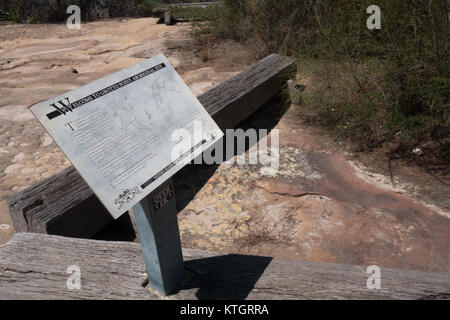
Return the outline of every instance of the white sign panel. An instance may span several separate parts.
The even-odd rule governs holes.
[[[69,159],[113,217],[117,218],[155,189],[191,160],[223,136],[222,132],[163,55],[159,55],[50,100],[34,105],[30,109]]]

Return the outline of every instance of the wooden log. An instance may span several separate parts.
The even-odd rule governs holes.
[[[202,104],[222,130],[230,128],[234,128],[241,122],[279,93],[289,78],[295,74],[294,62],[290,59],[281,55],[272,54],[249,67],[241,73],[222,83],[199,97],[199,99]]]
[[[344,299],[450,299],[450,275],[446,274],[381,268],[381,289],[368,289],[366,283],[369,276],[366,272],[366,267],[308,262],[303,261],[239,255],[221,255],[205,251],[185,249],[183,253],[185,261],[186,277],[184,284],[180,291],[168,299]],[[146,278],[144,265],[139,244],[122,242],[111,242],[70,238],[40,234],[18,233],[7,244],[0,248],[0,299],[161,299],[160,295],[145,288]],[[71,264],[80,267],[80,290],[67,288],[66,283],[70,275],[66,271]]]
[[[178,3],[166,4],[155,7],[152,11],[153,14],[158,16],[159,15],[172,8],[176,7],[187,8],[191,7],[200,8],[205,8],[209,6],[209,5],[213,5],[219,3],[216,1],[205,1],[205,2],[185,3]]]
[[[90,238],[113,220],[107,211],[78,173],[72,166],[59,173],[34,185],[10,198],[8,204],[14,227],[17,232],[33,232],[84,238]],[[223,83],[200,96],[199,100],[216,122],[222,129],[233,128],[277,94],[285,83],[293,65],[293,61],[283,56],[273,54],[251,66],[241,73]]]
[[[171,25],[172,23],[172,17],[171,12],[172,11],[168,10],[164,12],[164,21],[166,25]]]
[[[170,4],[167,6],[178,7],[185,7],[183,8],[190,7],[205,8],[210,5],[219,3],[216,1],[205,1],[203,2],[182,3],[176,3]]]
[[[158,6],[152,10],[152,15],[156,17],[160,18],[159,23],[163,23],[163,22],[167,25],[172,25],[183,20],[177,20],[174,16],[172,11],[176,11],[176,8],[205,8],[211,5],[218,3],[214,1],[209,2],[187,3],[179,3],[167,4]]]

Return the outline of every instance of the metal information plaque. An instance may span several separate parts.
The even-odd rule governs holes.
[[[59,146],[113,217],[117,218],[145,197],[163,183],[186,164],[186,159],[193,159],[223,136],[222,132],[163,55],[159,55],[72,91],[31,107],[32,112]],[[154,205],[156,211],[162,202],[157,201]]]

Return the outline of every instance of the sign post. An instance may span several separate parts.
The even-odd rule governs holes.
[[[177,291],[183,278],[184,268],[180,238],[177,217],[177,211],[172,178],[138,203],[133,208],[134,215],[138,231],[150,286],[162,293],[169,295]]]
[[[150,285],[165,295],[175,292],[183,276],[183,262],[177,218],[174,189],[171,178],[175,173],[222,137],[223,133],[163,55],[159,55],[50,100],[32,106],[31,110],[113,217],[116,219],[133,206]]]

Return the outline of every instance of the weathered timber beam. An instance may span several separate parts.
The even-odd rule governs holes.
[[[200,101],[222,130],[229,128],[233,128],[262,106],[272,98],[278,94],[289,78],[292,74],[294,64],[293,60],[283,56],[272,54],[249,67],[241,73],[222,83],[199,97]]]
[[[217,2],[213,1],[209,2],[187,3],[181,3],[167,4],[162,6],[156,7],[156,8],[152,10],[152,14],[157,17],[164,18],[164,22],[167,26],[168,25],[174,24],[177,20],[172,11],[177,8],[205,8],[210,5],[215,4],[217,4]]]
[[[187,3],[179,3],[167,4],[160,6],[157,7],[153,9],[153,13],[156,14],[169,10],[172,8],[180,7],[183,8],[193,7],[200,8],[205,8],[210,5],[219,3],[216,1],[211,1],[207,2],[203,2]]]
[[[33,232],[84,238],[90,238],[112,221],[110,215],[72,165],[59,173],[34,185],[27,189],[11,197],[8,202],[10,213],[16,232]],[[277,95],[289,76],[289,72],[293,66],[293,61],[286,57],[273,54],[259,61],[237,75],[198,97],[200,101],[216,122],[222,129],[233,128],[272,98]]]
[[[215,1],[204,1],[206,2],[202,2],[184,3],[176,3],[170,4],[167,6],[178,7],[197,7],[204,8],[212,4],[216,4],[219,2]]]
[[[175,295],[168,297],[172,299],[422,299],[450,299],[450,275],[446,274],[381,268],[381,289],[368,289],[366,283],[368,276],[366,267],[334,264],[319,263],[264,257],[237,255],[219,255],[205,251],[188,249],[183,252],[185,261],[186,277],[184,287]],[[0,299],[159,299],[160,296],[147,290],[143,285],[146,281],[145,269],[139,245],[135,243],[98,241],[28,233],[17,233],[7,244],[0,248]],[[65,284],[69,276],[66,272],[69,265],[77,265],[81,272],[81,290],[68,290]]]

